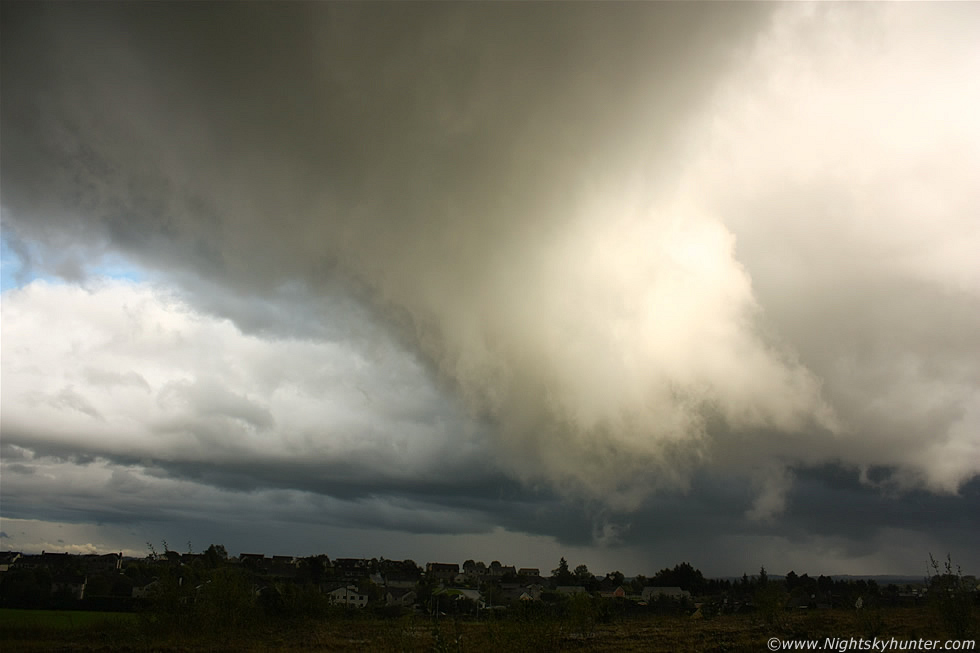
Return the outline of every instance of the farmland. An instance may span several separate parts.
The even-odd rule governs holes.
[[[56,611],[0,610],[0,648],[7,651],[364,651],[765,651],[770,638],[797,640],[837,638],[916,640],[920,638],[944,640],[952,637],[931,611],[919,607],[863,610],[830,610],[787,612],[765,618],[757,613],[722,615],[709,619],[678,615],[649,615],[615,618],[601,624],[586,613],[559,618],[462,620],[445,617],[438,620],[416,615],[387,619],[351,612],[338,612],[321,619],[261,620],[231,629],[215,623],[212,628],[190,627],[156,622],[151,615]]]

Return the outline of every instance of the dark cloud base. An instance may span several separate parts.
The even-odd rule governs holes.
[[[176,482],[216,488],[229,494],[221,509],[261,521],[282,518],[309,526],[391,530],[422,535],[487,534],[499,526],[515,533],[550,536],[567,547],[591,547],[602,524],[616,525],[616,540],[610,543],[608,555],[614,558],[616,550],[648,551],[653,558],[658,550],[688,547],[692,559],[753,559],[752,551],[735,552],[711,545],[718,537],[781,538],[790,547],[808,548],[815,538],[832,538],[848,558],[874,555],[884,531],[927,532],[939,549],[921,552],[921,558],[956,550],[960,563],[969,569],[979,564],[970,555],[980,501],[980,480],[967,483],[958,496],[935,495],[921,490],[896,493],[863,484],[858,470],[834,464],[794,469],[795,483],[779,520],[756,522],[743,517],[753,502],[753,490],[744,480],[697,477],[688,491],[658,496],[630,513],[616,513],[600,506],[572,502],[550,492],[531,490],[497,474],[466,482],[444,479],[398,483],[363,470],[347,469],[341,478],[326,466],[285,465],[281,468],[255,465],[209,471],[205,464],[170,464],[101,456],[77,456],[69,451],[33,451],[8,440],[3,444],[5,478],[30,475],[52,462],[70,462],[81,466],[108,463],[123,471],[142,464],[141,473]],[[33,481],[5,488],[4,513],[7,518],[73,523],[98,523],[135,526],[155,521],[179,529],[180,519],[207,519],[199,510],[183,515],[189,507],[143,498],[128,502],[112,482],[88,495],[73,495],[56,481]],[[393,521],[383,513],[386,505],[402,506],[406,513]],[[276,506],[276,492],[290,494],[284,505]],[[425,512],[441,515],[436,521]],[[30,465],[12,461],[30,459]],[[919,572],[906,568],[894,572]]]

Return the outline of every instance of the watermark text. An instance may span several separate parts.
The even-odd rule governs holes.
[[[800,640],[785,640],[774,637],[768,640],[767,644],[769,651],[836,651],[840,653],[852,651],[976,651],[976,639],[956,640],[916,639],[900,639],[894,638],[878,639],[828,637],[822,639]]]

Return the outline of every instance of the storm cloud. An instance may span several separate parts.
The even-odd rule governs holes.
[[[721,542],[790,537],[825,565],[879,556],[901,567],[909,558],[882,550],[889,528],[920,535],[923,545],[956,548],[978,535],[973,521],[909,519],[903,509],[920,500],[951,516],[975,506],[980,460],[980,196],[980,59],[975,44],[980,12],[972,5],[519,4],[8,4],[3,7],[2,198],[5,267],[2,404],[5,517],[70,522],[198,519],[251,501],[298,522],[388,532],[492,535],[497,528],[583,547],[688,547],[714,528]],[[875,510],[877,522],[831,516],[840,492]],[[676,524],[676,543],[656,544],[644,523]]]

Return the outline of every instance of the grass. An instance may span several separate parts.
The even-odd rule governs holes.
[[[591,624],[586,628],[573,621],[559,619],[476,621],[431,620],[416,615],[387,620],[358,615],[316,620],[275,621],[265,620],[250,626],[247,631],[197,632],[174,629],[166,633],[148,630],[137,615],[97,613],[0,610],[0,648],[4,651],[151,651],[158,653],[173,651],[356,651],[389,652],[542,651],[698,651],[765,651],[767,639],[821,639],[835,637],[916,639],[923,638],[947,639],[930,612],[920,608],[894,608],[877,611],[820,611],[787,613],[777,626],[768,625],[757,615],[726,615],[702,621],[681,616],[647,616],[622,619],[613,623]]]
[[[130,613],[53,610],[5,609],[0,609],[0,650],[7,651],[107,651],[131,649],[140,641],[137,615]]]
[[[43,629],[60,630],[99,627],[116,622],[129,623],[134,623],[137,615],[130,613],[54,610],[37,610],[1,608],[0,613],[0,632],[7,632],[18,629]]]

